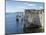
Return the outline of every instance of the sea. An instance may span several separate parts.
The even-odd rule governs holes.
[[[16,14],[14,13],[6,13],[5,16],[5,32],[8,33],[22,33],[23,31],[23,26],[22,28],[23,23],[22,22],[20,23],[21,22],[16,22]],[[21,21],[20,19],[19,21]],[[18,15],[19,15],[19,14],[18,13]]]

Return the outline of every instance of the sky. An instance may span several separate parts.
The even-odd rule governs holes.
[[[9,0],[12,1],[32,1],[39,2],[43,2],[43,0]]]
[[[24,2],[26,1],[22,2],[24,1],[18,2],[20,1],[16,2],[16,0],[9,0],[11,1],[6,1],[6,12],[10,13],[8,12],[12,13],[10,12],[24,12],[25,9],[43,9],[43,3],[35,2]],[[42,2],[42,1],[41,0],[41,2]]]

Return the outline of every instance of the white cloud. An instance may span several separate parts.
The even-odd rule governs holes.
[[[34,4],[28,4],[28,6],[37,6]]]
[[[39,7],[39,9],[43,9],[43,7]]]
[[[30,6],[36,6],[36,4],[34,4],[24,3],[25,5]]]

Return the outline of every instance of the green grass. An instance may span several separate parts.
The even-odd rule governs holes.
[[[28,29],[24,28],[24,32],[27,33],[32,33],[34,30],[34,34],[35,32],[34,28],[30,29]],[[35,29],[39,31],[35,33],[37,33],[44,32],[44,28],[40,27],[41,28]]]
[[[40,27],[42,28],[39,28],[39,32],[44,32],[44,28]]]

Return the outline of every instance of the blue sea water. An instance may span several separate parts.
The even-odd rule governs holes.
[[[17,22],[16,21],[16,14],[14,13],[6,13],[5,20],[5,27],[6,33],[19,33],[23,32],[23,28],[22,25],[24,24]]]

